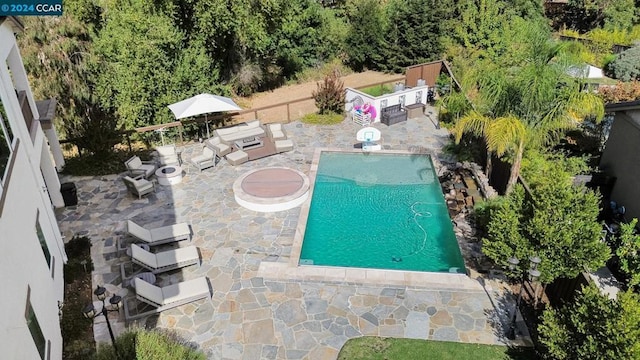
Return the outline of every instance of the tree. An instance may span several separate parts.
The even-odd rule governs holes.
[[[599,207],[599,198],[594,192],[583,187],[572,186],[568,175],[557,164],[548,168],[544,174],[539,174],[540,183],[531,184],[531,195],[526,197],[522,186],[517,186],[500,208],[492,214],[488,227],[488,236],[482,240],[482,252],[501,266],[506,267],[506,259],[514,255],[522,260],[536,255],[543,259],[538,268],[541,272],[540,281],[547,284],[560,277],[575,277],[578,273],[587,269],[595,270],[604,265],[611,255],[607,245],[601,242],[601,226],[598,221]]]
[[[352,68],[357,71],[361,71],[366,68],[369,69],[379,69],[383,60],[382,54],[380,50],[383,48],[386,27],[383,15],[379,0],[356,0],[350,7],[348,13],[349,27],[349,31],[345,41],[345,51],[348,57],[347,61]]]
[[[542,353],[545,359],[561,360],[598,359],[640,359],[640,295],[630,292],[620,292],[616,300],[610,299],[605,294],[601,294],[597,287],[590,285],[584,287],[573,303],[557,309],[548,309],[543,312],[542,323],[538,328],[541,343],[544,349]]]
[[[455,126],[454,133],[458,142],[464,132],[468,132],[483,137],[489,152],[494,152],[499,156],[508,156],[512,165],[506,191],[508,194],[513,188],[519,175],[522,157],[527,147],[540,147],[553,141],[565,130],[576,126],[586,117],[592,116],[599,121],[604,115],[604,107],[601,99],[594,94],[582,92],[579,81],[569,76],[567,70],[571,63],[563,50],[563,45],[551,42],[541,25],[527,27],[519,26],[515,24],[521,31],[510,46],[512,54],[508,61],[518,65],[506,67],[501,64],[489,63],[475,73],[477,95],[471,97],[475,110],[461,118]]]
[[[565,26],[583,33],[599,27],[605,26],[609,29],[626,28],[631,27],[636,18],[635,11],[634,0],[569,0],[565,8],[563,20]]]
[[[434,0],[390,0],[386,7],[386,13],[388,24],[385,39],[385,45],[378,51],[382,51],[385,61],[381,68],[386,71],[398,73],[402,72],[405,67],[441,58],[442,46],[440,40],[442,29],[441,25],[445,17],[441,2]]]
[[[628,278],[628,285],[630,288],[637,289],[640,284],[640,236],[636,232],[636,226],[639,220],[634,218],[630,223],[626,224],[624,223],[620,225],[619,244],[616,250],[616,254],[619,258],[620,268]]]
[[[137,0],[111,7],[107,4],[105,11],[104,25],[94,42],[94,55],[91,59],[96,76],[96,93],[104,109],[115,113],[119,119],[118,127],[130,128],[172,121],[173,117],[166,106],[185,97],[186,94],[176,93],[172,86],[173,71],[176,60],[180,58],[183,38],[181,33],[174,28],[169,17],[156,10],[154,4],[147,0]]]
[[[635,80],[640,80],[640,46],[635,46],[623,52],[618,55],[617,58],[608,65],[609,69],[615,78],[625,82]]]
[[[511,24],[511,18],[516,16],[514,12],[504,1],[479,0],[459,2],[460,19],[457,21],[452,35],[455,40],[464,47],[473,51],[478,58],[488,58],[496,60],[506,53],[510,38],[504,33],[509,33]]]

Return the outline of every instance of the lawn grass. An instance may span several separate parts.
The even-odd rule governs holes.
[[[315,125],[332,125],[341,123],[344,119],[344,114],[320,114],[314,113],[312,114],[308,114],[304,116],[301,120],[303,123]]]
[[[391,85],[377,85],[375,86],[368,87],[366,88],[360,89],[358,90],[366,94],[376,97],[386,94],[393,93],[393,89]]]
[[[506,360],[510,359],[525,360],[536,360],[535,352],[529,348],[512,348],[501,346],[435,341],[408,339],[402,339],[371,337],[363,337],[348,340],[340,351],[338,360],[392,360],[396,359],[409,360],[437,359],[442,360]]]

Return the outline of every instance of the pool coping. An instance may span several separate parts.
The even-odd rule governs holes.
[[[453,273],[427,272],[403,270],[356,268],[314,265],[299,265],[302,245],[306,229],[318,166],[322,152],[362,153],[367,151],[359,149],[327,148],[316,148],[308,173],[309,184],[308,197],[302,204],[288,262],[261,262],[258,272],[260,276],[268,278],[350,282],[362,284],[411,286],[426,286],[450,289],[477,289],[481,288],[480,284],[468,276],[468,270],[465,259],[465,274]],[[415,151],[399,150],[382,150],[374,152],[381,154],[407,154],[430,155],[437,174],[438,166],[431,152],[420,149]]]

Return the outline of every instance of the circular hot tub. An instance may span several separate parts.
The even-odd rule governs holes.
[[[249,171],[238,178],[233,185],[233,189],[236,201],[238,204],[250,210],[261,212],[276,212],[290,209],[300,205],[308,198],[309,192],[309,180],[307,176],[301,172],[293,169],[282,167],[273,167]]]

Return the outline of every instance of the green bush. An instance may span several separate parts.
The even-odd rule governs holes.
[[[69,284],[74,282],[76,279],[92,272],[93,266],[90,253],[91,243],[90,239],[85,236],[74,236],[65,246],[65,251],[68,257],[68,262],[63,268],[65,283]]]
[[[540,336],[539,340],[543,348],[542,354],[545,359],[560,360],[597,359],[640,359],[640,304],[638,295],[631,292],[619,292],[617,300],[609,299],[606,294],[601,294],[597,287],[591,285],[583,288],[573,303],[558,309],[549,309],[544,312],[542,318],[542,323],[538,328]]]
[[[609,64],[608,68],[609,68],[615,78],[623,81],[640,80],[640,46],[636,46],[619,54],[617,58]]]
[[[121,360],[172,360],[176,359],[185,360],[202,360],[206,359],[205,354],[194,348],[181,339],[173,332],[162,330],[147,331],[142,329],[134,329],[121,334],[116,341]],[[107,360],[116,359],[115,352],[111,344],[106,343],[99,346],[96,356],[96,360]]]

